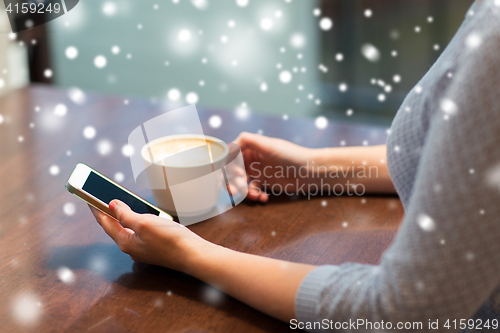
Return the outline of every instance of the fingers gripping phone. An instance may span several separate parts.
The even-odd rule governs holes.
[[[110,210],[108,204],[114,199],[120,200],[128,205],[134,212],[142,214],[147,213],[171,220],[173,220],[172,216],[133,193],[85,164],[78,163],[66,183],[66,189],[71,193],[77,196],[85,201],[89,204],[111,217],[117,219],[115,213]]]

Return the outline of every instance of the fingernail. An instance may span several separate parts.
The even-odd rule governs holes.
[[[115,211],[115,209],[118,203],[116,200],[112,200],[109,204],[109,209],[113,211]]]

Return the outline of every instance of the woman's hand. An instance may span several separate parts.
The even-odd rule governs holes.
[[[297,180],[302,184],[299,174],[299,170],[302,166],[302,173],[308,172],[306,169],[308,159],[310,159],[312,154],[312,149],[307,148],[297,145],[285,140],[268,137],[262,135],[243,132],[238,137],[233,143],[239,146],[243,155],[247,177],[250,184],[247,197],[251,200],[267,202],[268,194],[261,189],[278,184],[283,188],[288,185],[287,191],[292,192],[296,190]],[[284,171],[283,177],[277,173],[281,167]],[[291,171],[287,176],[287,170]],[[292,170],[295,170],[296,176]]]
[[[130,255],[133,260],[166,267],[186,273],[217,288],[222,291],[257,309],[282,320],[287,321],[294,317],[294,303],[295,295],[302,279],[315,267],[308,265],[281,261],[275,259],[237,252],[209,242],[196,235],[187,228],[175,222],[149,214],[138,214],[134,212],[124,203],[114,199],[108,206],[117,215],[118,221],[92,207],[92,213],[108,235],[114,240],[122,251]]]
[[[138,214],[134,212],[124,203],[118,200],[112,200],[108,207],[115,213],[119,221],[112,218],[91,206],[91,210],[97,221],[108,235],[114,240],[122,251],[128,254],[135,261],[162,266],[186,273],[189,273],[189,263],[202,249],[215,245],[203,239],[181,224],[150,214]]]

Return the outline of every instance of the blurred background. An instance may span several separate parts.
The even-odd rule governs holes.
[[[463,20],[473,0],[240,0],[82,0],[75,8],[65,15],[44,25],[15,34],[11,33],[3,2],[0,8],[0,94],[31,83],[46,83],[65,88],[74,88],[130,98],[137,97],[160,101],[167,100],[182,104],[196,104],[204,107],[234,111],[243,118],[251,112],[287,117],[292,116],[315,117],[323,116],[331,120],[376,124],[388,126],[407,92],[411,89],[439,56]]]

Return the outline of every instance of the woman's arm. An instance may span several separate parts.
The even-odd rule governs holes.
[[[351,183],[363,185],[367,193],[396,193],[389,172],[386,161],[387,151],[386,145],[372,146],[340,147],[332,148],[314,149],[312,159],[315,163],[312,172],[314,182],[321,184],[321,180],[333,187],[336,183],[350,181]],[[338,175],[339,178],[331,177]],[[328,173],[324,171],[328,169]]]
[[[294,305],[296,292],[302,279],[316,266],[288,262],[234,251],[209,242],[196,235],[187,228],[177,223],[152,215],[135,213],[126,204],[114,199],[109,206],[119,217],[120,223],[92,207],[92,212],[105,231],[118,245],[122,251],[130,255],[133,260],[171,268],[193,276],[217,288],[231,296],[273,317],[286,321],[294,318]]]
[[[234,251],[223,247],[210,244],[205,251],[197,251],[196,255],[191,257],[187,273],[219,289],[229,295],[258,310],[271,316],[287,322],[295,316],[294,310],[295,296],[301,282],[308,273],[313,270],[316,266],[290,262]]]
[[[322,187],[323,193],[333,189],[335,185],[340,184],[344,188],[353,184],[362,184],[366,193],[395,193],[386,163],[386,145],[376,146],[344,147],[312,149],[300,146],[285,140],[244,132],[233,142],[241,149],[244,159],[246,172],[251,183],[248,193],[248,199],[266,202],[269,196],[262,189],[278,185],[289,193],[319,192]],[[336,188],[336,193],[341,192]]]

